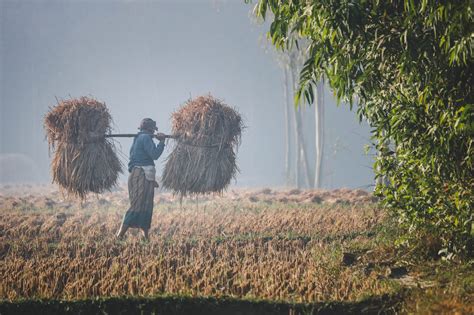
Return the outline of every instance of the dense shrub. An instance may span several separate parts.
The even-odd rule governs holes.
[[[301,72],[300,85],[295,98],[296,103],[302,98],[311,104],[313,100],[313,88],[321,76],[327,77],[338,98],[351,103],[357,99],[357,111],[361,119],[367,119],[372,127],[374,143],[379,153],[375,165],[377,176],[387,176],[389,185],[379,185],[375,191],[384,197],[384,203],[399,214],[400,221],[412,232],[422,229],[440,238],[446,253],[472,254],[474,191],[474,110],[473,90],[474,60],[474,14],[472,1],[396,0],[313,0],[260,0],[255,7],[257,16],[265,18],[270,10],[275,17],[268,32],[275,46],[284,49],[296,44],[301,37],[309,42],[306,62]]]

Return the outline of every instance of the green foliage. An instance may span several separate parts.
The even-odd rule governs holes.
[[[367,119],[372,127],[376,148],[380,153],[375,164],[378,176],[388,176],[390,185],[377,187],[376,192],[384,197],[384,203],[398,213],[401,222],[411,231],[426,229],[441,239],[447,252],[460,252],[472,254],[473,237],[474,177],[474,57],[474,25],[473,2],[469,0],[451,1],[415,0],[259,0],[254,11],[264,19],[270,10],[274,16],[268,35],[276,47],[284,49],[296,44],[300,38],[308,39],[307,60],[300,74],[300,85],[295,97],[297,103],[303,98],[310,103],[314,101],[313,91],[315,84],[321,76],[326,76],[338,99],[348,101],[352,109],[353,99],[358,98],[357,111],[360,119]]]

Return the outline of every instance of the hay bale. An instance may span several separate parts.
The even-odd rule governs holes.
[[[122,165],[115,152],[113,143],[103,136],[110,132],[112,119],[106,105],[89,97],[61,101],[49,111],[44,120],[44,125],[50,149],[54,152],[51,168],[54,183],[59,184],[67,193],[84,199],[89,192],[101,193],[115,186],[119,175],[122,171]]]
[[[243,126],[241,117],[237,111],[212,96],[208,95],[198,97],[185,103],[181,108],[172,115],[172,133],[178,137],[174,149],[167,159],[162,178],[162,182],[164,187],[182,195],[221,192],[228,186],[238,171],[235,151],[240,143]]]

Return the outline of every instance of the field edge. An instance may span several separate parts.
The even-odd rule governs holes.
[[[66,300],[36,300],[30,299],[15,301],[0,301],[0,315],[19,314],[127,314],[133,313],[148,314],[230,314],[257,314],[392,314],[396,314],[401,309],[405,295],[402,291],[396,294],[369,297],[357,302],[343,302],[335,301],[329,302],[299,303],[277,302],[265,300],[259,300],[241,299],[229,297],[198,297],[176,296],[132,297],[111,297],[70,301]]]

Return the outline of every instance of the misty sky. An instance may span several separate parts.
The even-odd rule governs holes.
[[[131,133],[137,131],[138,122],[144,117],[151,117],[157,120],[160,131],[169,132],[171,113],[190,97],[210,93],[237,108],[244,118],[247,126],[238,155],[238,163],[241,171],[236,184],[243,186],[284,186],[284,130],[282,72],[272,54],[265,51],[261,40],[269,25],[258,25],[251,16],[252,5],[245,5],[243,0],[227,1],[212,0],[180,1],[0,1],[0,182],[8,182],[12,180],[50,182],[48,148],[41,122],[49,106],[56,104],[56,99],[89,95],[106,102],[115,121],[114,132]],[[329,90],[326,94],[326,151],[322,184],[327,188],[346,187],[366,187],[372,183],[371,158],[364,153],[364,145],[370,142],[369,128],[359,124],[355,114],[344,105],[337,107]],[[125,163],[131,139],[119,140]],[[161,170],[164,158],[160,158],[156,169]]]

